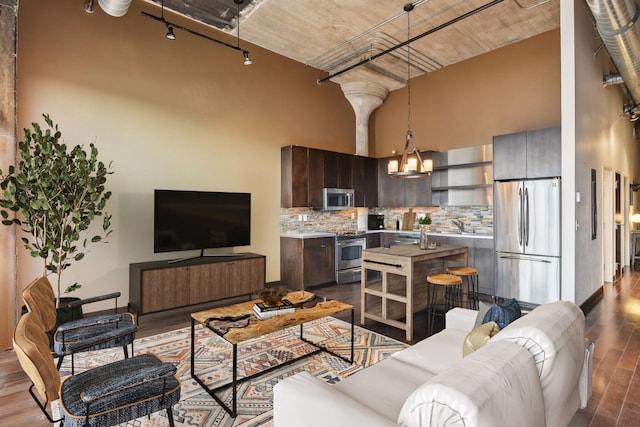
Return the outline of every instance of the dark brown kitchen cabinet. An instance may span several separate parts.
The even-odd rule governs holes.
[[[323,188],[353,188],[355,192],[355,202],[357,207],[377,207],[378,194],[377,189],[377,159],[297,146],[281,147],[281,208],[301,207],[322,208],[323,204]]]
[[[393,178],[388,175],[388,162],[391,160],[396,160],[400,163],[401,158],[400,156],[378,159],[378,206],[383,207],[404,207],[404,183],[405,179]]]
[[[307,147],[291,146],[281,148],[281,208],[301,207],[305,207],[309,206],[309,166],[308,151]]]
[[[401,156],[383,158],[378,160],[378,206],[383,207],[412,207],[431,206],[432,202],[431,191],[431,176],[412,179],[397,178],[391,177],[388,173],[388,162],[391,160],[397,160],[400,164]],[[424,160],[432,157],[426,153],[421,153]]]
[[[381,247],[381,233],[377,232],[367,232],[366,235],[366,248],[369,249],[374,248]]]
[[[377,159],[360,156],[352,156],[352,172],[353,188],[355,192],[355,207],[374,207],[378,206],[378,173],[377,169],[378,165]]]
[[[324,161],[323,168],[324,172],[323,183],[323,187],[328,188],[343,188],[348,189],[353,187],[352,176],[352,156],[348,154],[326,151],[324,151]]]
[[[323,204],[324,171],[325,155],[325,151],[316,149],[308,148],[308,166],[309,170],[308,193],[309,194],[308,203],[305,207],[318,208],[322,208]]]
[[[335,281],[335,237],[301,238],[281,237],[281,255],[280,282],[283,287],[296,290],[303,289]]]

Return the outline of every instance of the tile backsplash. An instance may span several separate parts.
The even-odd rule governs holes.
[[[303,232],[342,231],[358,229],[358,209],[334,211],[324,211],[307,208],[294,208],[286,209],[282,208],[281,212],[280,225],[281,232]],[[493,235],[493,206],[444,206],[440,207],[420,207],[412,208],[418,218],[428,212],[432,219],[432,231],[453,232],[459,229],[450,221],[457,218],[463,222],[466,230],[479,234]],[[404,213],[408,212],[409,208],[369,208],[368,214],[383,214],[385,218],[385,228],[391,230],[396,229],[396,221],[401,222]],[[412,228],[418,229],[417,221]]]

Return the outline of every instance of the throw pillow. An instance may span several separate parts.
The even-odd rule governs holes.
[[[489,308],[483,319],[483,323],[486,323],[490,321],[495,321],[501,329],[504,329],[508,324],[521,317],[521,309],[516,299],[505,299],[503,303],[495,304]]]
[[[463,345],[463,357],[465,357],[469,354],[485,345],[490,339],[492,337],[500,331],[498,324],[494,320],[481,325],[470,332],[465,338]]]
[[[478,311],[476,319],[474,326],[474,328],[476,328],[484,323],[483,321],[486,314],[489,309],[490,309],[491,305],[490,303],[482,302],[484,301],[479,301]]]

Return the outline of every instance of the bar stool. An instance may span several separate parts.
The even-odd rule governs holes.
[[[631,266],[634,267],[635,265],[636,259],[640,259],[640,255],[637,254],[637,251],[639,247],[640,249],[640,245],[637,244],[637,240],[640,239],[640,231],[632,231],[632,245],[631,256],[632,254],[631,262]]]
[[[436,314],[440,315],[444,318],[446,312],[453,307],[460,307],[462,304],[462,280],[460,276],[445,273],[443,274],[436,274],[427,276],[427,299],[428,303],[427,312],[427,316],[429,324],[429,335],[433,334],[434,323]],[[438,301],[439,288],[444,291],[444,303]]]
[[[466,279],[467,290],[465,294],[466,298],[464,301],[464,295],[462,300],[466,303],[466,307],[473,310],[478,310],[479,304],[478,275],[478,271],[476,268],[465,266],[453,266],[447,268],[447,272],[450,274],[456,275]]]

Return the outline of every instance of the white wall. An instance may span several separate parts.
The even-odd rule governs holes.
[[[605,48],[593,56],[601,41],[597,36],[585,5],[580,1],[576,2],[562,1],[562,13],[574,16],[572,29],[563,21],[563,52],[563,74],[567,68],[568,74],[563,76],[563,103],[573,87],[575,94],[574,111],[575,119],[571,118],[571,111],[563,111],[563,130],[570,131],[563,135],[563,144],[571,145],[571,132],[575,133],[575,174],[570,174],[570,165],[563,164],[563,189],[566,193],[563,206],[566,213],[563,217],[563,245],[571,242],[570,234],[574,234],[573,248],[575,252],[574,300],[581,304],[603,284],[603,246],[602,223],[603,214],[602,197],[602,181],[605,168],[616,171],[634,182],[638,181],[635,170],[640,161],[640,151],[635,140],[632,123],[625,117],[621,117],[624,100],[622,87],[602,87],[602,75],[614,72],[610,69],[608,55]],[[597,171],[598,234],[596,240],[591,240],[591,193],[590,186],[591,168]],[[575,41],[573,52],[566,52],[565,45],[572,37]],[[569,256],[562,260],[565,270],[571,266]],[[575,192],[581,192],[583,202],[575,203]],[[575,68],[568,62],[570,53],[575,54]],[[563,288],[570,277],[563,275]],[[563,298],[571,300],[571,295],[563,293]],[[576,222],[580,227],[573,233]],[[571,210],[575,213],[572,219]],[[572,184],[571,176],[575,177]],[[622,192],[628,193],[628,188]]]

